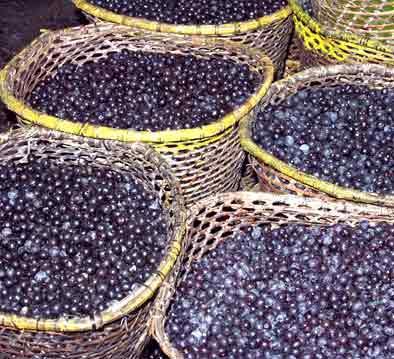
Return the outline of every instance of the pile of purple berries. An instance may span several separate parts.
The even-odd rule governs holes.
[[[186,359],[224,358],[228,359],[243,358],[247,359],[268,358],[305,359],[370,358],[389,359],[394,357],[394,225],[385,223],[375,225],[365,221],[354,227],[342,224],[326,227],[298,225],[285,225],[275,228],[268,225],[251,227],[246,232],[227,239],[201,259],[193,263],[190,271],[179,287],[169,311],[166,328],[174,346],[181,351]]]
[[[345,187],[363,191],[384,194],[394,194],[394,88],[372,89],[365,86],[348,84],[329,87],[304,89],[289,97],[277,105],[269,105],[259,113],[252,129],[253,140],[271,154],[302,171],[326,181]]]
[[[145,0],[90,0],[91,3],[106,9],[126,16],[142,18],[155,21],[174,24],[196,25],[209,24],[214,25],[251,20],[274,13],[287,5],[287,0],[175,0],[167,1]]]
[[[156,131],[160,130],[193,128],[211,123],[241,106],[258,87],[262,79],[258,73],[250,71],[248,66],[217,58],[203,59],[191,56],[142,52],[134,52],[124,49],[117,53],[111,54],[106,58],[78,66],[70,63],[61,66],[55,75],[39,83],[32,93],[30,100],[31,106],[40,111],[63,119],[123,129],[146,130]]]
[[[163,257],[167,243],[167,218],[158,197],[145,189],[143,185],[128,174],[103,168],[62,164],[44,160],[30,161],[25,164],[3,163],[0,167],[0,311],[29,317],[54,318],[61,316],[87,316],[106,309],[114,302],[121,300],[138,288],[153,272]]]

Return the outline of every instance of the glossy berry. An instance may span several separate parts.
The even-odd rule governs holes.
[[[33,317],[54,318],[61,316],[86,316],[108,308],[111,304],[124,298],[140,286],[155,269],[164,255],[167,235],[166,215],[161,206],[159,197],[147,191],[139,181],[127,174],[104,168],[60,164],[45,160],[34,160],[30,158],[27,164],[2,163],[0,167],[0,311]]]
[[[372,89],[365,86],[345,85],[331,87],[303,89],[276,105],[269,105],[259,114],[252,130],[254,141],[271,154],[302,171],[326,181],[345,187],[363,191],[385,194],[394,194],[394,88]]]
[[[258,18],[275,12],[287,5],[287,0],[181,0],[167,1],[145,0],[90,0],[91,3],[117,13],[133,17],[137,17],[160,22],[175,24],[211,24],[211,25],[250,20]]]
[[[250,227],[246,232],[227,239],[201,259],[192,263],[191,269],[178,288],[168,314],[166,330],[174,346],[181,351],[186,359],[230,358],[315,358],[326,359],[349,358],[371,358],[388,359],[394,357],[394,320],[392,304],[394,300],[394,225],[384,223],[374,225],[365,221],[354,227],[342,224],[326,227],[293,225]]]
[[[78,66],[71,64],[62,65],[54,76],[39,83],[31,95],[30,102],[33,107],[40,111],[65,119],[123,129],[147,130],[184,129],[205,125],[217,120],[242,105],[259,85],[261,78],[256,72],[250,72],[248,66],[217,58],[201,59],[191,56],[136,52],[132,52],[124,49],[103,59]]]

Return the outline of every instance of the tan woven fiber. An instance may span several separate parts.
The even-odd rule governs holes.
[[[236,190],[240,179],[240,169],[244,156],[239,142],[238,133],[239,120],[248,116],[267,91],[273,79],[273,64],[261,51],[245,47],[239,44],[210,39],[171,36],[165,34],[140,32],[125,26],[104,23],[99,25],[92,25],[53,32],[46,32],[18,55],[0,72],[0,96],[5,104],[26,122],[56,130],[99,139],[110,139],[125,142],[144,142],[152,145],[166,159],[181,185],[187,205],[192,204],[200,199],[215,193]],[[217,57],[248,65],[252,71],[258,72],[262,79],[261,85],[247,101],[233,112],[210,124],[199,128],[151,132],[119,129],[63,120],[35,111],[26,104],[32,91],[38,82],[56,73],[58,67],[68,61],[79,65],[105,57],[110,53],[119,51],[124,48],[134,51],[145,51],[197,56],[202,58]]]
[[[375,193],[368,193],[338,186],[302,172],[278,159],[254,143],[251,134],[255,118],[241,122],[241,145],[255,158],[252,162],[261,183],[262,190],[283,193],[287,193],[313,197],[318,197],[327,199],[334,198],[394,207],[394,195],[382,195]],[[262,102],[257,111],[263,111],[267,105],[279,104],[288,97],[303,89],[314,87],[325,87],[340,84],[363,84],[373,88],[394,87],[394,69],[380,65],[366,64],[358,65],[334,65],[326,67],[312,68],[273,84],[269,92]]]
[[[157,305],[157,313],[153,321],[154,335],[162,349],[171,359],[183,359],[182,354],[175,349],[165,331],[166,314],[177,286],[186,278],[191,268],[192,263],[201,259],[205,254],[214,249],[224,240],[232,238],[233,235],[251,225],[272,224],[276,226],[292,223],[327,226],[341,222],[354,226],[362,220],[368,220],[372,222],[394,222],[393,211],[387,208],[367,205],[358,205],[346,202],[325,202],[315,199],[308,199],[296,196],[284,195],[280,196],[264,193],[239,192],[222,194],[206,199],[190,210],[187,222],[187,236],[184,243],[185,251],[178,259],[183,261],[182,269],[179,276],[172,275],[166,280],[166,284],[159,290]]]
[[[342,31],[334,27],[326,26],[310,16],[303,8],[301,0],[288,0],[293,12],[293,18],[295,25],[295,32],[299,42],[300,58],[304,68],[312,66],[339,63],[370,63],[385,64],[390,66],[394,66],[394,49],[377,40],[359,36],[355,34]],[[317,7],[317,13],[321,10]]]
[[[312,0],[316,5],[314,6],[318,9],[317,18],[319,22],[332,29],[343,32],[352,33],[370,39],[377,40],[394,49],[394,0]]]
[[[115,171],[131,174],[135,179],[144,185],[147,190],[159,196],[170,228],[166,254],[154,272],[142,286],[120,302],[112,305],[106,310],[91,317],[76,317],[52,319],[35,319],[0,313],[0,358],[34,359],[38,358],[97,359],[102,358],[119,359],[137,357],[142,350],[148,335],[152,313],[153,297],[167,275],[171,273],[181,248],[185,229],[185,209],[179,186],[170,171],[167,163],[148,146],[137,143],[129,145],[107,141],[99,141],[36,128],[28,130],[20,129],[1,136],[0,155],[2,162],[24,163],[28,160],[47,159],[56,163],[86,165],[102,168],[110,168]]]
[[[235,23],[231,23],[220,25],[175,25],[146,20],[146,19],[124,16],[94,5],[87,0],[73,0],[74,4],[88,15],[88,19],[94,22],[103,20],[114,23],[130,26],[130,27],[147,31],[164,33],[174,35],[186,35],[201,36],[209,38],[215,38],[223,40],[231,40],[246,45],[254,47],[261,50],[271,58],[278,72],[279,77],[283,73],[286,54],[289,44],[291,34],[293,30],[293,23],[291,19],[291,11],[288,6],[270,15],[264,16],[258,19]]]

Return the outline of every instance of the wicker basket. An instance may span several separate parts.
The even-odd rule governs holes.
[[[360,37],[367,38],[379,41],[387,46],[391,46],[394,51],[394,0],[311,0],[317,4],[315,6],[318,10],[316,16],[319,22],[330,28],[343,32],[353,33],[359,35]]]
[[[293,23],[291,19],[291,11],[288,6],[272,14],[253,20],[235,23],[231,23],[220,25],[175,25],[169,24],[121,15],[116,13],[94,5],[87,0],[73,0],[74,4],[86,14],[91,21],[98,21],[102,20],[148,31],[164,33],[175,35],[197,35],[212,38],[231,40],[244,44],[249,45],[261,50],[271,58],[278,72],[279,76],[283,73],[286,54],[289,44],[291,34],[293,30]]]
[[[163,34],[134,31],[128,27],[104,23],[102,24],[45,33],[13,59],[0,73],[0,96],[6,105],[26,122],[61,131],[99,139],[110,139],[127,142],[139,141],[149,143],[164,156],[180,182],[187,205],[214,193],[235,190],[239,184],[241,167],[244,156],[238,137],[239,120],[247,116],[268,90],[273,78],[273,69],[272,62],[258,50],[246,48],[238,44],[200,38],[192,40],[186,37],[174,37]],[[132,51],[140,50],[192,55],[208,58],[213,56],[228,59],[245,64],[261,75],[264,81],[252,96],[238,109],[213,123],[199,128],[156,132],[126,130],[67,121],[35,111],[26,104],[30,94],[38,82],[55,73],[58,66],[70,61],[79,64],[105,57],[108,53],[119,51],[124,47]]]
[[[336,31],[319,23],[310,16],[303,8],[300,4],[300,0],[288,0],[293,12],[293,18],[295,25],[295,30],[299,45],[301,62],[304,68],[319,65],[324,65],[338,63],[379,63],[394,66],[394,50],[390,47],[386,46],[382,43],[357,36],[357,35]]]
[[[278,159],[258,146],[252,139],[251,132],[255,118],[241,122],[241,145],[252,155],[252,163],[259,178],[262,190],[279,193],[288,193],[312,197],[319,197],[326,200],[334,198],[394,207],[394,196],[363,192],[338,186],[302,172]],[[262,102],[259,110],[263,112],[266,105],[279,103],[289,96],[302,89],[313,87],[331,86],[344,83],[364,84],[374,88],[383,87],[394,87],[394,68],[390,68],[380,65],[362,64],[360,65],[334,65],[327,67],[320,67],[309,69],[281,81],[274,83],[269,92]]]
[[[165,278],[173,269],[181,249],[185,228],[185,211],[183,201],[178,184],[170,173],[168,165],[148,146],[136,143],[128,146],[107,141],[97,141],[36,128],[27,131],[23,129],[1,135],[0,154],[2,162],[24,163],[27,159],[31,160],[43,158],[62,163],[96,166],[130,174],[144,185],[147,190],[160,196],[162,204],[165,209],[170,230],[167,252],[156,270],[141,288],[121,301],[102,312],[90,317],[83,317],[51,319],[36,319],[0,313],[0,357],[5,359],[40,358],[54,359],[67,358],[121,359],[135,357],[140,354],[148,337],[152,316],[153,297]]]
[[[173,275],[169,277],[165,284],[159,291],[157,303],[157,314],[153,323],[155,337],[164,352],[172,359],[180,359],[184,357],[175,349],[165,331],[166,313],[175,290],[181,281],[185,279],[191,267],[192,262],[200,259],[208,252],[214,249],[223,241],[231,237],[236,233],[251,225],[268,224],[272,223],[278,225],[291,223],[328,226],[341,222],[354,226],[362,220],[369,220],[374,222],[393,221],[393,211],[382,207],[359,205],[344,202],[326,203],[316,199],[309,199],[293,196],[276,196],[271,194],[239,192],[218,195],[205,200],[191,209],[187,221],[188,233],[185,242],[187,249],[181,257],[184,265],[178,277]]]

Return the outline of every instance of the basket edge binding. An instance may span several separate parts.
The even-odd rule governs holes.
[[[102,20],[150,31],[186,35],[227,36],[236,35],[255,30],[263,26],[269,25],[273,22],[285,19],[291,15],[292,11],[289,5],[270,15],[263,16],[257,19],[247,21],[230,23],[219,25],[177,25],[148,20],[141,18],[134,17],[118,14],[114,12],[92,4],[87,0],[72,0],[75,6],[86,13]]]
[[[258,161],[261,161],[272,168],[297,181],[312,188],[316,189],[338,199],[388,206],[394,207],[394,195],[383,195],[375,193],[368,193],[358,190],[345,188],[317,178],[301,171],[277,158],[261,148],[252,140],[251,131],[251,127],[256,117],[242,120],[240,124],[240,132],[241,146]],[[269,102],[273,95],[280,92],[285,88],[310,77],[316,75],[323,78],[344,72],[349,73],[359,74],[370,70],[380,72],[385,75],[394,77],[394,69],[382,65],[368,64],[348,65],[350,64],[341,64],[324,67],[317,67],[303,71],[273,84],[266,96],[259,106],[258,112]]]
[[[194,206],[189,210],[187,222],[187,233],[183,246],[182,252],[178,259],[178,266],[183,261],[185,256],[187,247],[192,244],[189,229],[193,221],[198,218],[203,213],[208,213],[211,209],[233,205],[240,208],[239,213],[247,218],[250,215],[248,211],[242,211],[242,205],[253,205],[261,207],[261,212],[265,210],[267,203],[281,208],[281,212],[285,211],[291,214],[298,212],[303,209],[308,208],[317,218],[329,216],[330,218],[337,217],[339,213],[344,218],[360,221],[366,217],[383,221],[394,221],[394,209],[370,205],[362,205],[345,201],[327,202],[320,199],[312,198],[308,198],[284,194],[278,195],[270,193],[258,192],[230,192],[228,193],[218,194],[205,199],[198,204]],[[167,311],[176,289],[175,282],[179,279],[172,276],[167,278],[158,295],[158,300],[154,309],[156,313],[153,317],[151,332],[154,338],[159,344],[163,352],[171,359],[183,359],[184,357],[172,344],[165,330],[165,312]],[[267,217],[275,217],[272,212],[266,211]],[[333,211],[338,214],[329,214]],[[298,221],[303,222],[303,218]],[[204,217],[206,221],[208,217]]]
[[[373,40],[349,33],[345,33],[340,31],[331,30],[325,26],[321,24],[316,20],[309,15],[303,8],[299,2],[299,0],[288,0],[291,8],[293,12],[293,16],[298,18],[298,20],[318,34],[330,39],[353,43],[353,44],[364,48],[371,49],[381,52],[386,53],[392,53],[394,50],[390,47],[386,46],[379,41]],[[296,30],[297,33],[297,27]],[[393,56],[394,59],[394,53]]]
[[[139,154],[146,156],[146,161],[156,166],[158,171],[164,172],[173,192],[172,196],[176,212],[176,217],[174,221],[174,233],[170,239],[168,251],[148,280],[138,290],[115,305],[111,306],[104,311],[91,317],[81,317],[50,319],[39,319],[29,318],[13,314],[0,313],[0,326],[8,327],[13,329],[52,332],[80,332],[96,330],[123,317],[136,310],[153,297],[164,280],[173,270],[183,242],[185,231],[186,212],[178,181],[173,176],[168,165],[150,146],[140,143],[124,144],[111,141],[99,141],[39,128],[22,129],[11,130],[0,136],[0,153],[9,140],[27,141],[27,152],[31,142],[35,140],[44,139],[49,143],[58,141],[89,151],[94,155],[95,153],[108,154],[111,150],[116,155],[122,154],[126,160],[130,155],[130,149]]]
[[[53,41],[55,37],[75,31],[98,32],[102,35],[110,34],[117,29],[124,32],[129,36],[139,35],[143,38],[150,35],[139,31],[134,31],[126,26],[108,24],[90,25],[54,31],[46,31],[12,59],[0,72],[0,97],[7,107],[28,122],[54,130],[99,139],[115,140],[125,142],[146,142],[152,144],[167,142],[179,142],[195,140],[217,136],[236,124],[256,106],[268,90],[273,80],[274,72],[274,66],[271,60],[260,51],[249,47],[242,46],[234,42],[214,39],[193,38],[192,42],[188,43],[186,39],[182,39],[183,45],[194,44],[215,48],[215,46],[235,51],[240,54],[245,54],[251,58],[256,58],[264,71],[264,78],[259,88],[250,96],[246,102],[232,112],[217,120],[207,125],[191,129],[170,130],[153,132],[118,129],[104,126],[100,126],[65,120],[36,111],[14,96],[8,88],[7,84],[15,65],[19,59],[24,57],[29,48],[37,46],[41,43],[47,43]],[[167,35],[159,34],[160,38],[172,40]],[[162,150],[157,147],[158,152]]]

